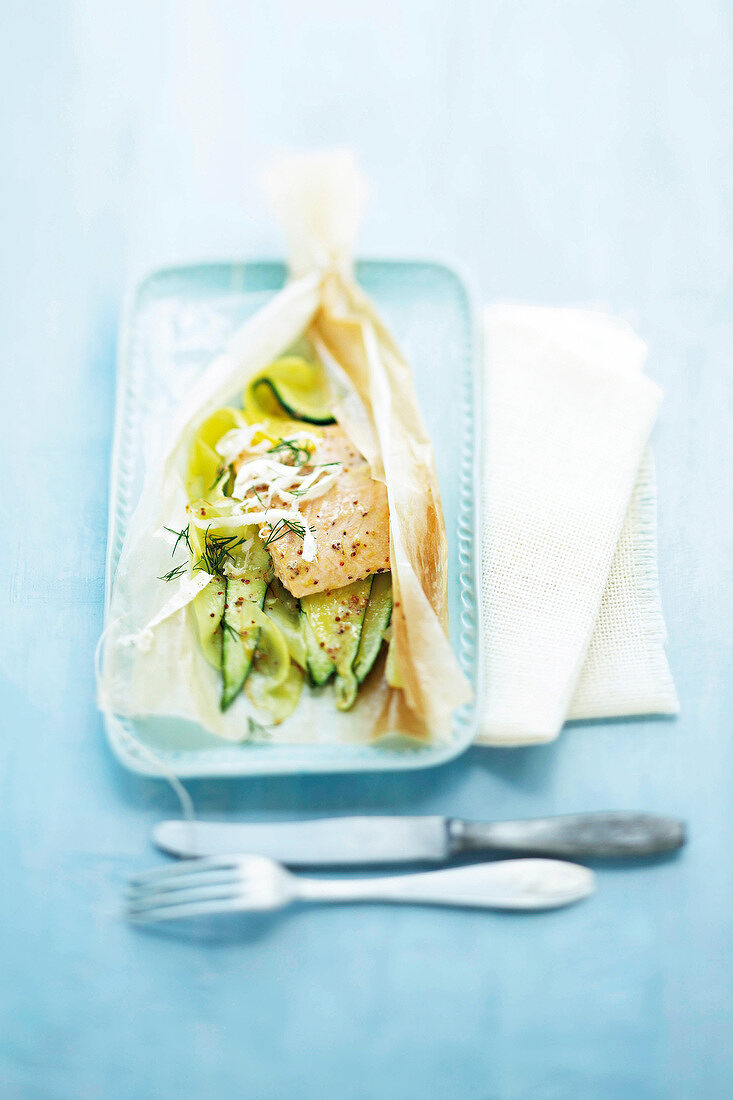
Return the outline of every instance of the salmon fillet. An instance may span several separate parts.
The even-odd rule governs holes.
[[[386,486],[372,479],[369,465],[338,425],[324,427],[315,460],[320,463],[340,461],[343,465],[336,481],[326,493],[316,499],[302,502],[300,512],[313,531],[317,544],[317,559],[306,563],[302,557],[303,541],[296,533],[288,532],[268,547],[275,573],[282,583],[296,598],[320,591],[336,589],[373,574],[390,569],[389,548],[389,519]]]

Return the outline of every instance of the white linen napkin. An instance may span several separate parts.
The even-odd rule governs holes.
[[[567,719],[678,712],[678,703],[664,648],[665,633],[656,575],[656,510],[654,469],[646,447],[662,392],[642,372],[647,347],[627,324],[600,311],[496,304],[485,311],[484,432],[482,522],[482,696],[478,744],[519,745],[553,741]]]

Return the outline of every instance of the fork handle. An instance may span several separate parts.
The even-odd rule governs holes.
[[[518,859],[479,864],[436,871],[376,878],[328,880],[296,877],[298,899],[311,902],[334,902],[379,901],[479,908],[532,910],[560,907],[584,898],[594,890],[594,874],[587,868],[557,860],[539,859]]]

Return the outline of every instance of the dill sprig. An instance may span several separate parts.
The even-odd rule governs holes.
[[[226,474],[226,478],[227,482],[234,472],[232,464],[222,464],[217,468],[214,481],[207,491],[210,492],[216,489]],[[225,492],[224,495],[228,495]],[[224,492],[223,487],[222,490]]]
[[[310,450],[293,439],[280,438],[277,443],[270,448],[267,453],[271,454],[281,452],[289,452],[293,465],[298,466],[309,465],[312,454]]]
[[[176,566],[175,566],[167,573],[157,578],[160,580],[168,582],[181,577],[185,572],[187,568],[187,563],[182,563]]]
[[[201,556],[194,568],[198,570],[204,570],[214,575],[222,575],[224,563],[228,560],[234,560],[232,552],[248,540],[244,537],[239,537],[235,535],[225,536],[218,536],[210,534],[210,529],[207,529],[204,539],[204,548]]]
[[[303,540],[305,537],[305,526],[301,523],[282,518],[272,528],[268,537],[264,543],[264,548],[266,548],[283,537],[289,532],[293,533]]]
[[[166,527],[163,529],[176,536],[176,540],[170,555],[174,556],[178,547],[179,543],[183,540],[190,553],[191,550],[191,545],[189,536],[190,528],[190,523],[181,530],[177,530]]]

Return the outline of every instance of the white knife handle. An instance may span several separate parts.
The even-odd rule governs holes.
[[[595,883],[593,872],[587,868],[566,862],[544,859],[519,859],[493,862],[437,871],[368,879],[325,880],[297,877],[297,895],[300,900],[324,902],[380,901],[498,909],[541,909],[558,907],[580,900],[593,892]]]

